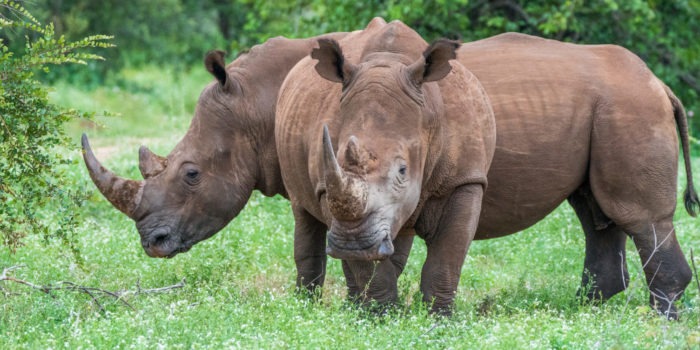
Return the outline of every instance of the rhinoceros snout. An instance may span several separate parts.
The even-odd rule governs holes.
[[[160,258],[170,258],[181,252],[187,251],[190,248],[181,247],[175,243],[167,229],[159,228],[149,233],[142,235],[141,243],[144,250],[149,257]]]
[[[375,240],[367,246],[363,246],[357,242],[351,242],[341,239],[331,231],[328,237],[328,244],[326,249],[326,253],[333,258],[345,260],[383,260],[390,257],[394,252],[394,248],[391,237],[390,232],[384,232],[374,235]]]

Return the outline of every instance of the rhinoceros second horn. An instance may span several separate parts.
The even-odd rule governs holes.
[[[340,166],[334,153],[327,126],[324,124],[323,133],[323,166],[329,209],[335,216],[349,220],[354,219],[362,215],[367,203],[367,188],[362,179],[348,176]]]

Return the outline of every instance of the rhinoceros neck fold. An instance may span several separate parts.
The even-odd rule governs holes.
[[[283,182],[274,137],[274,132],[273,130],[271,140],[267,144],[263,146],[262,151],[258,158],[259,174],[259,178],[255,187],[266,196],[272,196],[279,194],[288,199],[288,195]]]

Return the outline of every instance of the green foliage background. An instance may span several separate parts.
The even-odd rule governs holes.
[[[118,72],[118,68],[148,65],[184,67],[199,63],[205,52],[213,48],[223,48],[234,54],[274,36],[303,37],[331,31],[346,31],[360,29],[374,16],[402,20],[429,40],[442,37],[472,41],[508,31],[516,31],[566,41],[590,44],[610,43],[624,46],[643,58],[656,74],[670,86],[691,111],[700,107],[697,100],[700,90],[700,41],[696,38],[700,30],[700,0],[571,0],[561,1],[539,0],[524,1],[512,0],[410,0],[406,1],[384,0],[357,1],[353,0],[295,0],[273,1],[233,0],[104,0],[99,2],[88,0],[37,0],[25,4],[39,19],[54,22],[58,34],[64,34],[72,40],[94,33],[114,34],[117,48],[104,53],[108,64],[91,64],[91,70],[77,72],[75,67],[67,68],[71,74],[59,71],[53,76],[66,75],[83,82],[98,83]],[[700,131],[700,120],[693,118],[691,123],[696,134]],[[11,34],[2,33],[6,41],[20,45]]]

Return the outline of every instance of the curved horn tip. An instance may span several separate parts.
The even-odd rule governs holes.
[[[321,147],[323,176],[324,176],[327,189],[329,193],[344,187],[343,185],[345,176],[343,171],[338,163],[328,130],[327,125],[324,124],[323,129],[323,138]]]
[[[144,145],[141,145],[139,148],[139,158],[142,159],[143,159],[147,157],[152,153],[148,147]]]
[[[82,133],[81,141],[82,149],[85,150],[89,150],[91,149],[90,146],[86,133]]]
[[[322,147],[322,151],[324,155],[324,161],[329,162],[333,162],[335,157],[335,153],[334,152],[332,143],[327,125],[323,124]],[[329,165],[331,164],[326,164]]]
[[[324,123],[323,126],[323,138],[324,142],[329,141],[330,144],[330,137],[328,128],[327,124]]]
[[[143,145],[141,145],[139,149],[139,158],[142,159],[152,159],[162,163],[168,158],[159,155],[151,151],[147,146]]]
[[[357,137],[351,134],[347,142],[345,154],[345,158],[347,163],[353,165],[360,166],[362,162],[361,152],[360,150],[359,141]]]

